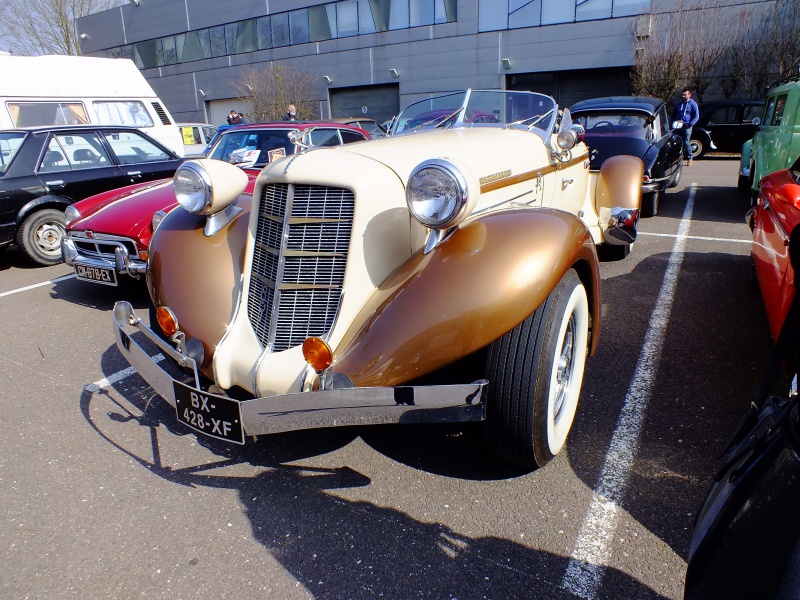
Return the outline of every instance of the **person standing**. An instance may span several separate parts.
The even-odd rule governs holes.
[[[243,118],[241,114],[237,113],[236,111],[232,109],[227,118],[228,125],[234,125],[243,123]]]
[[[285,121],[296,121],[296,108],[294,104],[288,104],[287,112],[284,116],[282,120]]]
[[[692,128],[699,118],[699,108],[696,102],[692,98],[692,91],[687,87],[682,90],[682,101],[674,106],[672,114],[673,128],[682,139],[683,147],[683,154],[688,166],[693,164],[692,153],[690,145],[691,134]]]

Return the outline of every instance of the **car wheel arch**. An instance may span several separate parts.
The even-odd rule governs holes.
[[[30,201],[21,207],[15,218],[15,223],[17,227],[32,214],[37,211],[52,208],[64,211],[68,205],[73,204],[73,200],[66,197],[54,195],[40,196]]]

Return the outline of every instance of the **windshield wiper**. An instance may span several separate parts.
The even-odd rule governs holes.
[[[553,110],[552,108],[545,113],[541,115],[537,115],[524,119],[507,124],[504,128],[509,128],[515,125],[523,125],[532,119],[534,120],[528,125],[528,129],[534,127],[538,124],[543,120],[549,117],[552,114]]]
[[[435,122],[434,127],[438,127],[445,123],[450,119],[464,110],[464,108],[460,107],[452,113],[443,117],[436,117],[432,119],[414,127],[412,131],[416,131],[421,128],[428,126]]]

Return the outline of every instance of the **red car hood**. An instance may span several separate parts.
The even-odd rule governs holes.
[[[162,210],[167,212],[178,206],[174,195],[172,178],[149,183],[134,185],[97,195],[75,203],[74,206],[83,217],[69,224],[67,231],[80,231],[91,230],[92,232],[122,236],[138,240],[143,249],[149,245],[152,218],[155,212]],[[248,176],[248,184],[244,193],[252,193],[256,177],[261,171],[257,169],[253,170],[244,169]]]

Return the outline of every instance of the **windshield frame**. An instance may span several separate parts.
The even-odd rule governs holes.
[[[391,126],[390,135],[406,135],[435,128],[467,128],[488,127],[531,131],[546,141],[554,130],[558,116],[558,105],[552,97],[535,92],[500,90],[478,90],[469,89],[432,96],[410,104],[397,115]]]

